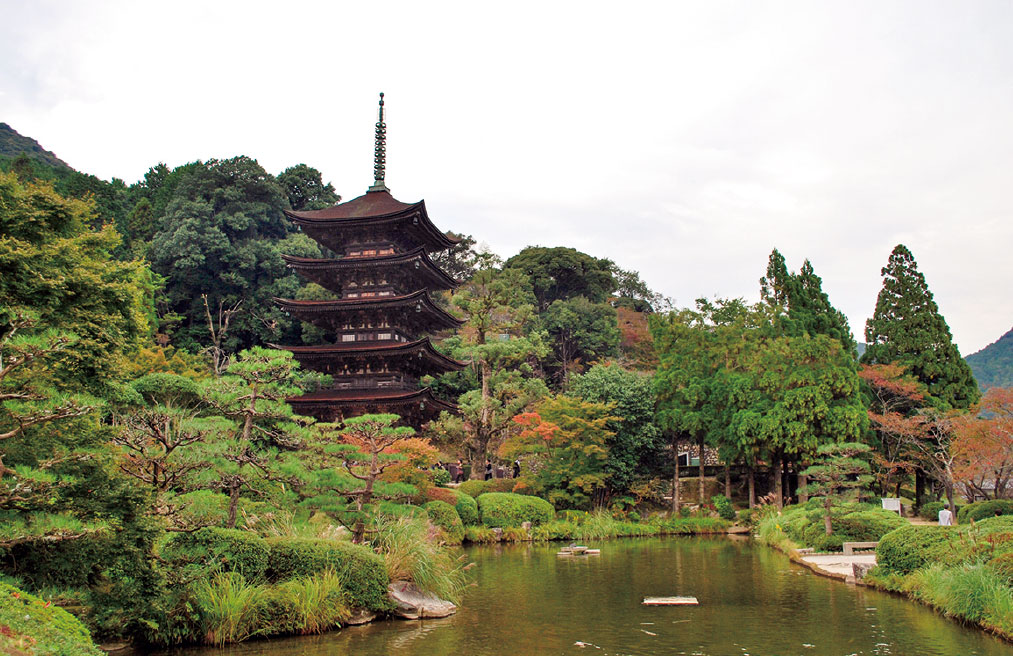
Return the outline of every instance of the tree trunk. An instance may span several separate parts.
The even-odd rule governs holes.
[[[825,498],[824,502],[825,514],[824,519],[826,536],[832,535],[831,508],[831,496],[828,494]]]
[[[363,516],[363,508],[371,502],[373,485],[380,472],[378,468],[378,453],[374,444],[371,449],[372,453],[370,470],[363,493],[356,497],[357,518],[353,530],[352,542],[355,544],[360,544],[364,541],[365,529],[365,524]]]
[[[233,483],[229,489],[229,498],[230,498],[227,524],[227,528],[234,529],[237,521],[237,510],[241,487],[237,484]]]
[[[773,490],[775,497],[775,504],[778,509],[782,509],[784,504],[783,491],[783,456],[779,453],[772,457],[771,474],[773,486]]]
[[[924,494],[924,478],[920,469],[916,469],[915,474],[915,505],[918,509],[921,507]]]
[[[748,498],[749,508],[751,509],[756,507],[755,478],[755,472],[754,465],[750,464],[747,469],[748,479]]]
[[[699,465],[698,470],[699,480],[698,484],[699,498],[699,503],[702,508],[705,504],[705,483],[704,479],[705,473],[704,444],[705,446],[704,437],[701,435],[698,439],[698,453]]]
[[[479,426],[476,427],[475,446],[472,456],[472,465],[470,479],[475,480],[482,480],[484,474],[491,429],[490,406],[490,398],[489,379],[491,372],[488,363],[483,361],[480,368],[481,382],[482,408],[479,420]]]
[[[726,498],[731,499],[732,495],[730,475],[730,464],[727,462],[725,462],[724,467],[725,491],[724,493]]]
[[[809,500],[809,496],[805,489],[808,484],[808,477],[801,473],[799,473],[798,483],[799,495],[799,503],[805,503]]]
[[[671,513],[673,517],[678,516],[680,505],[680,475],[679,464],[678,441],[673,439],[673,460],[672,497],[672,504]]]

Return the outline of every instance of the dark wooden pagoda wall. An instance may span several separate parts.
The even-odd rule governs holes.
[[[327,249],[343,254],[341,271],[300,271],[303,277],[322,285],[345,299],[363,300],[407,296],[427,289],[426,284],[447,275],[439,270],[431,271],[432,263],[405,262],[393,267],[380,268],[368,258],[403,254],[419,247],[412,237],[420,222],[379,220],[373,225],[361,225],[367,218],[353,218],[357,224],[351,240],[342,241],[340,224],[328,229],[303,227],[305,233]],[[328,421],[369,411],[385,410],[409,417],[409,423],[417,425],[426,414],[426,404],[421,402],[411,406],[403,401],[392,402],[387,409],[376,394],[382,390],[414,392],[419,390],[419,378],[422,374],[445,372],[447,364],[434,364],[419,352],[415,361],[368,354],[357,356],[345,351],[341,354],[296,355],[304,366],[333,376],[332,390],[339,394],[330,405],[326,400],[292,404],[297,408]],[[335,346],[369,343],[386,344],[414,341],[448,324],[451,320],[422,301],[403,308],[390,308],[292,307],[290,311],[335,335]],[[349,268],[352,261],[362,259],[362,266]],[[435,400],[428,391],[431,406],[444,403]],[[348,358],[355,358],[356,364],[349,366]],[[451,280],[441,280],[444,289]],[[362,397],[354,396],[359,389]]]

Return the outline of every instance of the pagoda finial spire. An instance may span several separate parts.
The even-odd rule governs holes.
[[[379,93],[379,101],[378,120],[375,126],[374,171],[374,183],[368,190],[369,192],[380,191],[389,191],[384,182],[385,176],[385,158],[386,126],[384,120],[384,93]]]

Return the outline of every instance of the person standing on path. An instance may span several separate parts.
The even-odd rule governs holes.
[[[484,480],[491,480],[493,476],[492,465],[488,459],[485,464],[485,473]]]
[[[513,463],[513,478],[518,478],[520,475],[521,465],[519,459],[515,459]]]
[[[938,515],[938,524],[941,526],[952,526],[952,522],[953,516],[948,504],[941,509]]]

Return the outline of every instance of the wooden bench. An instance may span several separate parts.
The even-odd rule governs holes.
[[[855,550],[863,550],[874,549],[878,546],[878,542],[844,542],[842,546],[844,555],[854,555]]]

